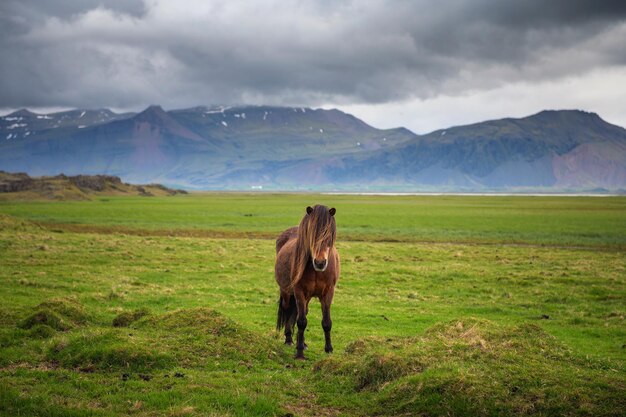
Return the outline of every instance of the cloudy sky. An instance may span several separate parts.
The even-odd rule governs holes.
[[[21,107],[46,111],[51,109],[108,107],[120,110],[140,110],[150,104],[160,104],[166,109],[218,104],[259,104],[336,107],[354,114],[377,127],[405,126],[419,133],[449,126],[508,116],[521,117],[546,109],[580,109],[596,112],[610,122],[626,126],[626,1],[584,0],[353,0],[230,0],[226,1],[190,0],[1,0],[0,7],[0,108],[3,114]]]

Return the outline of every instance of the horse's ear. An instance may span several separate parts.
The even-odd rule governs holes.
[[[313,208],[309,206],[307,206],[306,210],[307,214],[311,214],[313,212]]]
[[[331,208],[329,211],[329,214],[332,216],[334,216],[336,212],[336,209],[335,208]]]

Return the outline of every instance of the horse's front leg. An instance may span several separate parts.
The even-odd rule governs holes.
[[[296,359],[305,359],[304,354],[304,350],[306,347],[304,340],[304,334],[307,324],[307,317],[308,304],[305,296],[302,291],[295,291],[296,302],[297,308],[297,316],[296,323],[298,328],[296,348]]]
[[[331,336],[332,322],[330,314],[330,308],[332,303],[333,295],[334,290],[330,292],[321,298],[322,314],[322,327],[324,331],[325,339],[325,353],[332,353],[333,349],[331,341]]]

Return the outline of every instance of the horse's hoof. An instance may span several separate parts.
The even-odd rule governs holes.
[[[285,343],[283,344],[290,346],[294,345],[293,344],[293,341],[285,341]]]
[[[298,360],[305,360],[305,356],[302,354],[296,354],[295,359]]]
[[[325,352],[329,354],[333,352],[333,348],[331,347],[329,348],[325,348]]]

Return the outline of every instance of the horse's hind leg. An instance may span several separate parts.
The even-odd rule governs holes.
[[[325,337],[325,353],[332,353],[333,351],[331,340],[331,336],[332,322],[330,315],[330,308],[332,303],[333,295],[333,291],[321,298],[322,314],[322,327],[324,331]]]
[[[284,293],[281,296],[281,301],[283,310],[286,316],[284,326],[285,324],[284,336],[285,334],[285,344],[290,346],[293,344],[293,340],[292,336],[297,313],[296,303],[295,298],[292,294]]]
[[[295,293],[296,298],[297,312],[297,318],[296,323],[298,328],[296,350],[296,359],[305,359],[304,354],[304,350],[306,346],[304,340],[304,334],[307,324],[307,305],[308,303],[305,296],[300,290]]]
[[[293,331],[296,318],[296,314],[293,314],[289,319],[289,320],[286,324],[284,333],[285,337],[285,344],[291,346],[293,343]]]
[[[291,346],[293,343],[293,339],[292,337],[297,315],[297,311],[295,299],[292,295],[290,301],[289,316],[285,326],[285,344]]]

